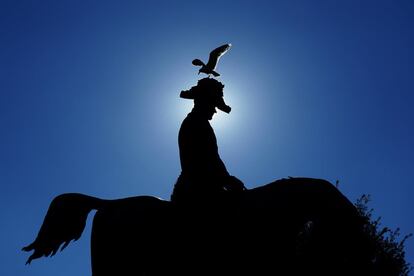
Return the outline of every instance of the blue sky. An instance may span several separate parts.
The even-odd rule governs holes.
[[[392,228],[400,227],[403,234],[414,232],[413,209],[414,184],[412,173],[414,162],[414,69],[414,5],[412,1],[125,1],[6,1],[0,1],[0,184],[0,216],[2,223],[0,231],[0,275],[90,275],[89,243],[90,223],[81,239],[53,258],[37,260],[30,266],[23,266],[28,254],[18,251],[35,237],[51,199],[60,193],[78,192],[105,198],[116,198],[146,194],[167,198],[180,171],[177,138],[180,123],[191,108],[191,102],[179,98],[179,92],[194,85],[199,77],[191,63],[193,58],[207,59],[210,50],[225,43],[232,43],[234,47],[221,59],[217,70],[222,74],[221,80],[225,85],[225,100],[232,108],[231,114],[217,114],[213,120],[221,156],[231,173],[243,180],[249,189],[288,176],[304,176],[339,181],[339,189],[353,201],[363,194],[371,194],[376,216],[382,216],[383,224]],[[407,260],[414,261],[414,238],[407,241]]]

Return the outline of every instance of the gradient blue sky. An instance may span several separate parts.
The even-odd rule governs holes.
[[[177,139],[180,123],[191,107],[191,102],[179,99],[179,92],[194,85],[199,77],[190,61],[195,58],[207,59],[210,50],[228,41],[234,45],[217,66],[225,87],[225,99],[233,109],[230,115],[218,114],[213,122],[218,140],[220,153],[230,172],[244,181],[249,189],[288,176],[304,176],[340,181],[340,190],[353,201],[363,194],[371,194],[375,215],[382,215],[384,225],[394,228],[400,227],[403,234],[414,232],[413,210],[414,120],[414,1],[408,1],[84,1],[22,1],[2,0],[0,4],[0,184],[0,245],[0,275],[90,275],[89,243],[90,223],[81,239],[53,258],[37,260],[30,266],[23,265],[28,255],[18,250],[34,239],[52,197],[65,192],[78,192],[105,198],[117,198],[145,194],[168,198],[176,178],[180,172]],[[407,260],[414,261],[414,238],[407,241]]]

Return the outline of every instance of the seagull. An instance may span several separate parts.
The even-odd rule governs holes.
[[[199,75],[200,73],[201,72],[207,74],[210,76],[210,74],[215,75],[213,76],[217,77],[221,75],[215,71],[214,71],[221,56],[227,52],[232,45],[230,44],[225,44],[211,51],[207,64],[203,64],[205,63],[199,59],[193,59],[192,64],[196,66],[201,66],[201,68],[198,73]]]

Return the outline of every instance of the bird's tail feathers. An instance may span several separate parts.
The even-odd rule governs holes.
[[[30,264],[32,260],[45,256],[54,256],[61,246],[61,251],[73,240],[79,239],[85,227],[87,216],[91,210],[101,208],[106,205],[109,201],[81,194],[73,193],[58,195],[51,203],[38,234],[34,242],[27,246],[21,249],[25,251],[34,251],[25,264]]]
[[[216,77],[220,76],[220,74],[215,71],[211,71],[211,75],[212,74]]]
[[[192,62],[193,65],[198,66],[204,66],[205,64],[199,59],[194,59]]]

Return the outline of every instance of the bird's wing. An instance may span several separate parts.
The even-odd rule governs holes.
[[[208,62],[206,66],[210,69],[213,70],[216,68],[219,58],[228,51],[231,46],[231,44],[225,44],[213,50],[210,54]]]

